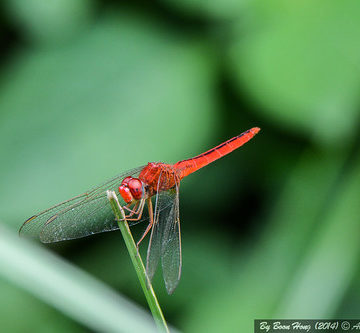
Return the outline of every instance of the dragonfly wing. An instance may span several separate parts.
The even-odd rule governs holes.
[[[96,233],[113,230],[118,228],[117,223],[115,223],[111,208],[106,195],[106,190],[112,190],[116,191],[121,182],[125,177],[138,175],[144,166],[128,171],[117,176],[83,194],[61,203],[46,210],[26,220],[20,229],[20,235],[35,238],[39,238],[43,242],[53,242],[87,236]],[[120,203],[123,203],[121,198],[119,195]]]
[[[106,193],[91,200],[87,200],[80,205],[78,205],[60,214],[55,215],[48,219],[40,233],[40,240],[45,243],[54,242],[78,238],[101,232],[110,231],[118,229],[118,226],[113,214],[111,207],[107,198]]]
[[[24,222],[19,231],[20,235],[23,236],[33,238],[39,238],[41,232],[44,226],[49,219],[54,216],[66,210],[76,206],[87,198],[87,193],[82,194],[52,207],[31,217]]]
[[[154,220],[148,248],[146,269],[149,279],[152,280],[161,257],[162,265],[163,275],[167,291],[170,295],[174,291],[179,281],[181,272],[181,248],[180,233],[179,214],[178,191],[178,185],[173,189],[157,193],[155,200]],[[160,181],[161,174],[158,181]]]
[[[162,221],[169,215],[171,208],[173,204],[173,196],[169,195],[168,191],[157,191],[155,198],[154,207],[155,207],[152,218],[153,218],[153,224],[150,237],[147,253],[146,271],[148,276],[151,281],[158,266],[161,254],[161,247],[163,231],[164,222]],[[163,176],[165,175],[161,172],[158,183],[160,183]]]
[[[146,267],[146,271],[148,278],[152,281],[154,275],[158,265],[160,257],[161,249],[161,232],[159,222],[159,208],[158,210],[159,204],[158,205],[159,199],[161,204],[161,198],[162,194],[157,193],[155,200],[155,210],[153,216],[153,226],[151,232],[147,253]]]
[[[164,224],[161,248],[161,256],[163,276],[168,294],[172,294],[179,282],[181,274],[182,257],[181,254],[181,235],[180,230],[179,207],[179,190],[177,183],[174,189],[169,194],[173,196],[173,204],[167,217]]]

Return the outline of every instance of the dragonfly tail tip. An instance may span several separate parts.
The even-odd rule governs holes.
[[[255,127],[250,130],[255,136],[261,129],[259,127]]]

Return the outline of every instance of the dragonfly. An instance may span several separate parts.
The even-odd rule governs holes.
[[[151,282],[160,260],[166,289],[169,294],[173,293],[180,280],[182,263],[179,209],[179,186],[182,179],[200,169],[240,147],[251,139],[260,131],[259,127],[254,127],[195,157],[170,164],[159,162],[150,162],[146,165],[127,171],[84,193],[68,200],[60,203],[31,217],[24,222],[19,231],[20,235],[38,239],[44,243],[49,243],[79,238],[102,232],[115,230],[119,228],[114,216],[106,194],[108,190],[116,191],[117,196],[126,213],[125,217],[130,226],[148,219],[148,224],[143,234],[137,243],[138,247],[147,234],[151,231],[147,252],[146,265],[146,272]],[[145,205],[147,208],[147,217],[143,214]]]

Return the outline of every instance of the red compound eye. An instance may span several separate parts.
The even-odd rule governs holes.
[[[126,203],[131,203],[133,201],[133,197],[129,188],[125,185],[121,185],[120,187],[119,185],[119,192],[122,197]]]
[[[136,178],[132,178],[128,183],[128,186],[134,199],[138,200],[142,198],[143,194],[143,188],[142,183],[140,180]]]
[[[121,184],[122,185],[127,185],[132,178],[131,176],[127,176],[129,177],[124,178]]]

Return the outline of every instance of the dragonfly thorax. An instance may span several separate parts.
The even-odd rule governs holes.
[[[146,189],[147,195],[151,196],[158,192],[169,190],[179,183],[180,179],[178,172],[172,165],[167,164],[159,162],[149,162],[144,168],[139,175],[139,179],[146,185]]]
[[[144,186],[142,182],[138,178],[134,178],[129,176],[124,179],[119,187],[119,192],[122,197],[126,203],[131,203],[134,201],[139,200],[144,197],[145,193]]]

